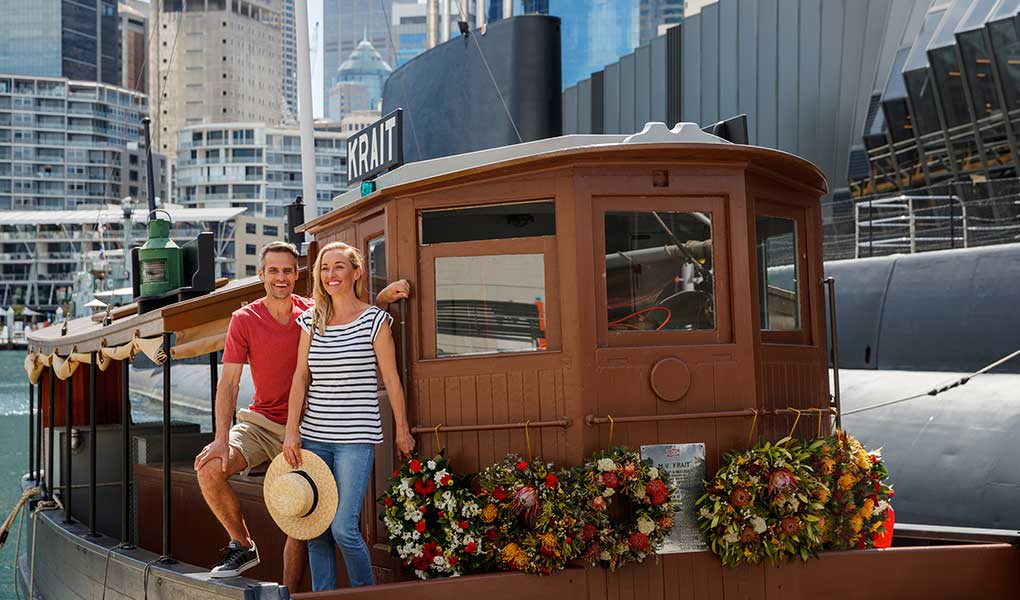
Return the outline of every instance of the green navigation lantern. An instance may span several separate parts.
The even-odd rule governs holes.
[[[148,224],[148,239],[138,252],[138,262],[141,268],[141,277],[140,292],[142,297],[158,296],[182,287],[183,261],[182,250],[170,237],[170,213],[164,210],[158,209],[150,212]],[[152,217],[156,213],[166,213],[166,219]]]

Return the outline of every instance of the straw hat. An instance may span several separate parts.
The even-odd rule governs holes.
[[[277,454],[266,472],[264,483],[264,500],[270,514],[279,527],[289,536],[301,540],[309,540],[323,533],[330,525],[336,513],[338,504],[338,488],[331,470],[321,458],[309,451],[301,449],[302,464],[298,469],[294,469],[286,462],[283,453]]]

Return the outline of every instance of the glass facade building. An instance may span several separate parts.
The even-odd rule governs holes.
[[[117,0],[36,0],[29,2],[22,0],[0,0],[0,12],[3,16],[0,26],[0,68],[4,73],[43,77],[64,77],[75,80],[102,82],[117,85],[121,82],[118,5]]]
[[[488,21],[501,20],[503,13],[503,2],[514,1],[513,14],[542,14],[559,17],[561,21],[562,83],[564,87],[569,87],[629,53],[658,34],[659,26],[682,22],[683,2],[679,0],[491,0],[489,4]]]

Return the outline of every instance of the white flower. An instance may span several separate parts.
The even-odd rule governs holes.
[[[636,500],[643,500],[646,495],[646,491],[644,486],[639,485],[634,489],[633,493]]]
[[[637,519],[638,530],[643,534],[648,535],[655,531],[656,527],[655,523],[650,519],[646,517],[641,517]]]
[[[435,483],[440,484],[443,478],[447,475],[447,471],[444,469],[437,472],[436,473],[433,478],[435,482]]]
[[[729,530],[722,538],[723,542],[731,544],[738,542],[738,537],[736,533]]]
[[[796,512],[798,510],[801,503],[796,497],[792,497],[788,500],[787,504],[792,512]]]
[[[411,533],[412,539],[413,540],[418,540],[420,537],[420,533],[416,530]]]
[[[767,525],[765,519],[758,516],[756,516],[751,519],[751,523],[753,528],[755,532],[759,534],[763,533],[767,529]]]
[[[711,511],[706,507],[702,507],[699,512],[699,516],[703,518],[711,518],[712,516],[712,511]]]
[[[609,458],[603,458],[598,460],[597,465],[598,470],[606,472],[615,470],[616,466],[613,460]]]
[[[615,490],[612,488],[606,488],[602,493],[603,498],[604,497],[609,497],[615,494]]]
[[[876,508],[878,513],[882,513],[888,510],[890,507],[889,503],[884,500],[879,500]]]
[[[609,552],[605,550],[603,550],[600,554],[599,556],[600,560],[608,561],[612,558]]]
[[[430,470],[434,470],[437,466],[434,460],[429,460],[427,463],[427,468]]]
[[[651,467],[649,471],[649,475],[650,479],[658,479],[659,477],[659,472],[657,468],[655,467]]]

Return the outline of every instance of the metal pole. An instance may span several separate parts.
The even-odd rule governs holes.
[[[439,20],[439,0],[426,0],[426,48],[432,48],[438,45],[439,30],[438,26]]]
[[[955,226],[954,222],[955,212],[955,206],[951,196],[949,203],[949,231],[950,245],[951,249],[955,249]],[[980,137],[980,134],[975,134],[979,137]]]
[[[962,231],[963,245],[964,249],[968,247],[968,226],[967,209],[966,204],[962,202],[962,200],[957,199],[961,205]]]
[[[217,351],[208,354],[210,371],[210,399],[212,432],[215,436],[216,430],[216,395],[218,379]]]
[[[171,360],[170,356],[171,338],[171,333],[163,333],[163,348],[166,358],[163,364],[163,452],[162,460],[163,478],[163,531],[162,562],[172,562],[171,551],[172,535],[171,476]]]
[[[46,474],[47,484],[47,497],[52,500],[54,487],[53,475],[54,467],[54,451],[55,411],[55,372],[52,366],[49,369],[49,386],[50,390],[49,403],[49,430]]]
[[[315,158],[311,72],[309,52],[308,20],[307,0],[296,0],[294,4],[297,27],[297,55],[298,115],[301,153],[302,189],[304,200],[304,222],[309,222],[317,217],[316,173]],[[310,239],[307,233],[305,239]]]
[[[89,395],[90,417],[90,477],[89,500],[89,528],[91,537],[97,537],[97,508],[96,503],[97,487],[97,475],[96,471],[97,459],[97,430],[96,403],[97,351],[92,351],[89,373]]]
[[[398,310],[400,322],[400,362],[402,382],[404,386],[406,397],[410,389],[410,384],[408,380],[407,343],[406,312],[406,299],[401,299]]]
[[[33,473],[35,465],[35,450],[34,427],[35,423],[34,419],[35,395],[34,389],[35,387],[30,381],[28,390],[29,392],[29,445],[29,455],[28,478],[31,482],[37,476]]]
[[[833,277],[827,277],[822,281],[828,288],[829,296],[828,301],[830,317],[830,332],[832,348],[833,374],[833,399],[836,410],[836,425],[837,429],[841,429],[841,405],[839,375],[838,336],[836,318],[835,282]]]
[[[43,397],[42,391],[44,383],[40,380],[36,390],[37,399],[36,426],[36,463],[35,468],[36,476],[35,480],[37,486],[41,484],[43,480],[42,470],[43,460],[43,421],[42,417],[43,409],[42,405]]]
[[[916,241],[915,237],[916,231],[916,224],[913,203],[913,198],[907,198],[907,202],[909,221],[910,250],[911,254],[916,253]]]
[[[71,442],[72,434],[72,409],[73,411],[72,400],[73,391],[72,382],[72,377],[69,376],[65,381],[65,428],[64,451],[64,460],[61,469],[64,481],[63,497],[62,499],[65,514],[63,522],[71,525],[74,521],[71,515],[71,509],[72,501],[71,496],[72,474],[72,446]]]
[[[131,499],[130,487],[132,459],[130,445],[130,408],[129,377],[130,357],[121,362],[122,369],[121,386],[122,402],[122,484],[121,488],[122,494],[122,518],[121,547],[131,547],[130,536]]]

